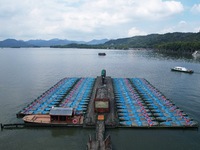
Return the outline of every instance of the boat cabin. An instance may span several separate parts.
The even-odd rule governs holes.
[[[49,115],[50,113],[50,118],[51,122],[58,122],[62,121],[67,122],[71,122],[73,118],[74,114],[73,108],[67,108],[55,107],[51,109]]]

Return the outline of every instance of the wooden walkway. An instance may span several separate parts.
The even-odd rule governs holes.
[[[108,94],[110,101],[110,113],[105,114],[105,124],[106,126],[115,127],[117,126],[117,121],[118,119],[115,105],[114,94],[113,88],[112,79],[111,77],[106,77],[106,84],[108,88],[108,90],[109,96]]]
[[[95,113],[94,108],[94,103],[95,95],[97,88],[102,86],[107,86],[108,90],[108,97],[110,100],[110,112],[108,113],[104,113],[105,119],[105,125],[110,127],[114,127],[118,126],[117,116],[115,104],[114,98],[114,94],[112,82],[112,78],[110,77],[106,77],[105,80],[105,84],[103,85],[101,79],[102,78],[98,76],[95,83],[93,90],[93,91],[88,107],[88,109],[86,113],[84,123],[85,127],[87,127],[91,126],[95,127],[95,126],[97,122],[97,113]]]
[[[90,134],[89,139],[89,140],[87,144],[87,150],[112,150],[111,139],[110,140],[110,135],[108,135],[104,140],[105,130],[105,126],[104,121],[97,121],[96,128],[96,135],[95,139],[92,139]]]

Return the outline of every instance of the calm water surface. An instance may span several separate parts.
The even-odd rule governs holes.
[[[0,122],[5,123],[11,123],[22,122],[21,119],[17,119],[15,114],[24,107],[61,79],[65,77],[95,77],[100,74],[102,68],[107,69],[107,75],[114,77],[127,77],[131,78],[136,77],[145,78],[166,96],[173,101],[193,118],[200,122],[200,60],[196,60],[191,57],[165,55],[145,50],[140,51],[136,50],[104,50],[70,49],[57,49],[43,48],[27,49],[23,48],[19,49],[8,49],[0,49]],[[76,150],[85,149],[89,134],[94,134],[94,130],[90,129],[64,128],[33,128],[29,129],[5,130],[0,133],[0,150],[41,150],[45,149],[52,150]],[[111,136],[113,148],[117,150],[168,150],[200,150],[200,131],[196,130],[152,129],[111,129],[107,131]],[[196,72],[192,75],[178,72],[171,72],[170,68],[175,66],[184,66],[192,69]],[[98,52],[106,52],[107,56],[97,56]]]

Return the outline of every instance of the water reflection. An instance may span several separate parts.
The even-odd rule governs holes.
[[[69,137],[77,135],[82,131],[82,128],[77,129],[79,128],[74,128],[66,127],[68,128],[63,127],[61,128],[52,128],[54,129],[49,128],[50,131],[52,136],[55,137],[64,137],[69,136]]]
[[[164,53],[157,51],[151,51],[149,56],[155,57],[160,59],[160,58],[168,60],[182,61],[193,62],[198,62],[199,64],[200,60],[200,59],[197,58],[196,60],[192,55],[188,54],[184,54],[170,53]]]
[[[193,56],[189,54],[185,54],[169,53],[165,53],[161,52],[151,49],[132,49],[130,50],[115,50],[115,51],[113,50],[115,54],[120,55],[130,55],[137,57],[152,59],[165,60],[171,60],[180,61],[193,62],[200,63],[200,57],[193,57]]]

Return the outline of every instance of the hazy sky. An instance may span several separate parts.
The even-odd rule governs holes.
[[[48,39],[57,38],[73,40],[81,40],[88,41],[94,39],[100,39],[105,38],[112,39],[128,37],[139,35],[144,35],[154,33],[179,32],[198,32],[200,29],[200,0],[0,0],[0,41],[9,38],[14,38],[19,40],[40,39]]]

